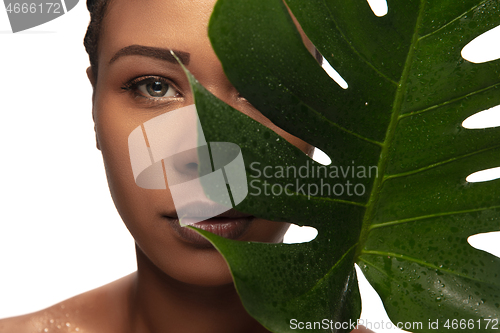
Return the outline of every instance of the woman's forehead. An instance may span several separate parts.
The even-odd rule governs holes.
[[[210,45],[207,34],[208,22],[216,0],[181,1],[177,0],[114,0],[109,5],[104,19],[100,45],[100,58],[108,62],[119,49],[131,45],[143,45],[163,47],[182,50],[191,49],[202,51]]]
[[[192,57],[206,64],[212,57],[213,51],[208,36],[208,23],[216,0],[112,0],[105,15],[99,48],[99,63],[105,66],[115,55],[120,50],[131,45],[140,45],[177,50],[190,53]],[[295,19],[294,19],[306,46],[314,56],[315,50],[313,45],[305,35]]]

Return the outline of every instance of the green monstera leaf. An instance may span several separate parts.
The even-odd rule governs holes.
[[[334,162],[328,167],[322,167],[275,133],[215,98],[191,77],[197,107],[207,140],[234,142],[241,147],[248,175],[249,195],[236,209],[266,219],[316,227],[319,233],[315,240],[301,244],[270,244],[233,241],[200,230],[226,258],[246,310],[272,332],[293,332],[290,320],[309,322],[331,320],[335,332],[348,332],[353,328],[339,324],[357,321],[361,308],[354,263],[358,263],[369,281],[380,295],[392,322],[423,322],[420,332],[435,332],[450,329],[471,332],[495,332],[500,326],[487,323],[500,317],[500,259],[470,246],[466,239],[472,234],[500,230],[500,180],[469,184],[465,179],[471,173],[500,165],[500,130],[496,128],[474,130],[462,128],[463,120],[477,112],[500,104],[500,60],[477,65],[461,58],[461,49],[480,34],[500,24],[500,4],[498,0],[388,0],[388,14],[377,18],[364,0],[218,0],[208,28],[211,41],[229,79],[245,98],[276,125],[326,152]],[[344,90],[326,74],[306,48],[289,13],[290,9],[307,35],[324,57],[349,84]],[[453,319],[467,319],[469,324],[451,326]],[[313,331],[331,332],[331,328],[317,327]],[[439,330],[427,325],[438,320]]]

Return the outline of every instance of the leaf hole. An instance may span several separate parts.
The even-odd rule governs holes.
[[[475,114],[470,116],[463,121],[462,126],[468,129],[479,129],[496,127],[500,126],[500,105],[496,106],[486,110],[481,111]]]
[[[323,56],[322,63],[322,67],[325,71],[341,88],[346,89],[348,88],[348,84],[342,77],[330,64]]]
[[[398,329],[396,324],[391,321],[386,311],[380,296],[364,275],[358,264],[355,264],[362,304],[361,309],[362,309],[358,324],[366,327],[367,329],[374,330],[379,333],[403,333],[409,331]],[[359,264],[363,265],[361,262]]]
[[[284,236],[284,240],[283,243],[288,244],[292,244],[305,243],[309,242],[313,240],[317,237],[318,233],[317,229],[313,227],[307,226],[299,226],[295,224],[291,224],[288,230]]]
[[[332,161],[328,155],[318,148],[316,147],[315,146],[314,151],[312,158],[315,161],[321,164],[326,166],[331,164],[332,162]]]
[[[491,254],[497,257],[500,257],[500,232],[491,232],[478,234],[470,236],[467,240],[470,245],[478,250],[482,250]]]
[[[371,9],[376,16],[380,17],[385,16],[388,12],[388,8],[387,1],[385,0],[367,0],[368,3]]]
[[[479,171],[473,173],[466,177],[466,181],[472,183],[480,182],[484,182],[493,180],[498,179],[500,178],[500,167],[494,167],[496,168],[492,168]]]
[[[462,50],[461,53],[462,57],[466,60],[473,63],[482,63],[492,61],[500,58],[500,49],[498,41],[500,40],[500,26],[498,26],[480,35],[467,44]]]

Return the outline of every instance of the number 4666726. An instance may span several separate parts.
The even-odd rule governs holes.
[[[34,3],[9,3],[5,10],[9,13],[17,13],[15,14],[21,13],[25,14],[30,13],[50,13],[61,14],[61,3],[38,3],[40,4]]]

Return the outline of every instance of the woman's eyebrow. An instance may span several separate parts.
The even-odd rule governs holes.
[[[109,64],[114,62],[122,56],[133,55],[140,55],[159,59],[174,63],[178,63],[171,53],[172,50],[175,54],[181,61],[184,65],[188,65],[190,58],[190,53],[174,50],[163,48],[146,46],[138,45],[131,45],[125,47],[121,49],[113,56],[109,62]]]

